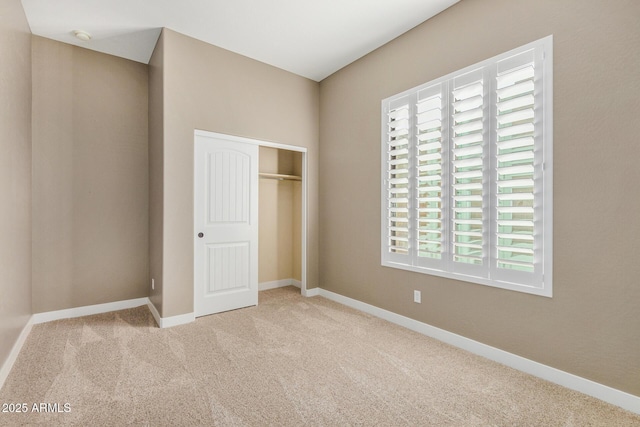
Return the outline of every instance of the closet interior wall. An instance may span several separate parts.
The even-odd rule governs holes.
[[[286,179],[260,178],[259,183],[259,282],[262,288],[292,284],[300,286],[301,278],[301,225],[302,181]],[[261,146],[259,154],[260,159],[259,168],[260,173],[302,176],[302,153],[268,147]]]

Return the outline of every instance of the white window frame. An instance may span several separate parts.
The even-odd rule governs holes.
[[[553,66],[552,35],[541,39],[390,97],[382,101],[381,226],[381,264],[385,266],[537,295],[552,297],[553,247],[553,158],[552,154],[553,124]],[[529,197],[533,199],[533,246],[530,265],[533,271],[518,271],[498,267],[500,255],[498,249],[498,177],[497,135],[502,129],[498,129],[498,102],[497,88],[501,64],[507,64],[530,54],[534,71],[533,110],[536,116],[532,119],[533,131],[533,191]],[[482,266],[453,261],[454,253],[452,232],[453,208],[452,170],[453,152],[452,112],[454,82],[474,74],[483,76],[483,118],[482,167],[482,254],[479,258]],[[417,168],[418,146],[417,113],[419,94],[443,85],[442,96],[443,123],[442,130],[441,170],[442,182],[441,194],[442,240],[441,259],[430,259],[418,256],[418,191]],[[408,106],[409,151],[408,158],[408,233],[406,254],[393,248],[397,243],[391,236],[390,210],[390,199],[398,196],[390,195],[390,179],[394,176],[390,164],[390,140],[390,111],[396,111],[399,105]]]

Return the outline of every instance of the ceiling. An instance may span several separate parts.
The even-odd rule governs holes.
[[[21,0],[33,34],[148,64],[162,26],[186,35],[308,78],[319,81],[454,4],[460,0],[55,0]],[[73,30],[83,30],[92,35],[91,40],[84,42],[74,37]]]

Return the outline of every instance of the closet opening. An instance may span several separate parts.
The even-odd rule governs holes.
[[[195,129],[194,134],[194,313],[196,317],[252,306],[259,304],[259,291],[292,285],[300,288],[301,296],[309,296],[306,287],[307,249],[307,148],[222,134]]]
[[[259,291],[288,286],[294,286],[300,289],[302,295],[306,295],[304,259],[304,186],[304,162],[306,153],[273,146],[260,145],[259,150],[259,188],[258,219],[259,233],[258,244],[259,250],[258,275]]]

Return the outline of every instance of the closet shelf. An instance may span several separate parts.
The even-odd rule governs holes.
[[[267,173],[259,173],[259,177],[267,179],[286,180],[301,181],[302,179],[300,176],[283,174]]]

